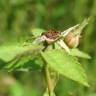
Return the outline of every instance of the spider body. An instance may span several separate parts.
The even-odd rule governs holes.
[[[49,31],[45,32],[42,33],[42,36],[46,36],[44,37],[55,40],[56,39],[61,35],[61,32],[55,31],[57,30],[50,29]]]

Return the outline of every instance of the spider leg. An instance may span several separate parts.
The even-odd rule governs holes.
[[[69,48],[65,43],[63,40],[59,40],[58,42],[57,40],[57,44],[58,44],[64,49],[66,49],[64,50],[68,53],[70,53],[70,49]]]
[[[61,34],[64,38],[69,32],[71,32],[77,28],[80,24],[78,24],[62,32],[61,33]]]
[[[44,36],[43,36],[36,38],[33,42],[33,44],[39,44],[46,40],[46,37]]]

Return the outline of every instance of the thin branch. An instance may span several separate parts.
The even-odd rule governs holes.
[[[54,91],[53,93],[54,89],[53,82],[51,78],[50,73],[47,62],[46,61],[42,55],[42,53],[40,54],[44,62],[43,69],[42,70],[46,81],[48,90],[49,96],[53,96],[53,95]]]
[[[53,92],[53,83],[51,79],[50,73],[48,67],[47,63],[44,67],[45,78],[47,83],[48,90],[49,96],[52,96]]]

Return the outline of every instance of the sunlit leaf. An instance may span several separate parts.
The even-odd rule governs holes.
[[[74,48],[76,49],[71,49],[70,55],[79,57],[88,59],[92,59],[91,58],[88,54],[83,52],[78,49]]]
[[[8,45],[6,46],[1,46],[0,49],[0,59],[5,61],[6,62],[10,61],[11,60],[16,57],[18,57],[23,54],[27,54],[25,55],[30,54],[33,52],[33,56],[35,51],[36,52],[38,52],[40,49],[42,47],[38,46],[34,46],[36,45],[31,46],[33,45],[27,46],[13,45]],[[38,51],[37,51],[37,50],[38,50]]]
[[[41,54],[43,58],[44,58],[51,68],[52,68],[56,71],[65,76],[82,84],[86,86],[88,86],[86,75],[82,67],[78,62],[76,58],[69,55],[62,50],[55,50],[54,48],[54,50],[43,52]]]

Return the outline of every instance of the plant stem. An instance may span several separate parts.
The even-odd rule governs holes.
[[[54,94],[53,89],[54,91],[53,83],[51,79],[50,73],[47,62],[46,61],[43,57],[41,53],[41,56],[44,61],[43,69],[44,75],[47,85],[49,96],[53,96],[53,92]],[[41,51],[45,52],[47,49],[49,45],[46,41],[44,45],[45,45],[45,48]]]
[[[51,79],[50,74],[48,67],[47,63],[46,65],[45,63],[44,68],[45,78],[47,83],[49,96],[52,96],[53,92],[53,84]]]

